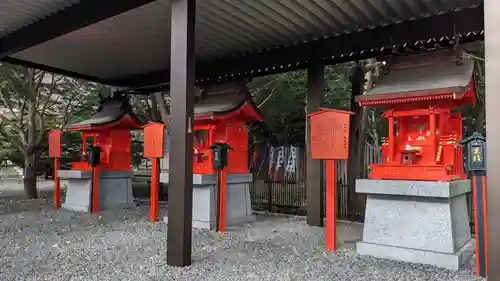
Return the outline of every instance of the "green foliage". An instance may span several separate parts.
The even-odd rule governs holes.
[[[485,127],[485,100],[484,96],[485,92],[485,77],[484,50],[484,44],[485,43],[481,42],[478,49],[470,52],[470,54],[475,63],[475,71],[474,76],[475,80],[475,84],[477,95],[477,103],[474,105],[466,105],[462,107],[462,115],[464,118],[464,125],[466,129],[466,134],[470,135],[474,132],[478,132],[484,135],[486,134]]]
[[[2,111],[0,127],[0,154],[7,157],[12,161],[20,166],[25,167],[27,159],[31,159],[29,165],[36,165],[40,157],[44,157],[48,149],[47,138],[47,133],[50,129],[64,127],[66,124],[81,121],[88,118],[95,110],[103,87],[97,84],[58,75],[54,75],[38,70],[2,63],[0,67],[0,110]],[[70,147],[82,143],[75,134],[65,134],[65,145]]]
[[[303,146],[305,142],[305,129],[307,82],[307,71],[296,71],[284,74],[273,75],[257,78],[250,82],[248,86],[256,104],[263,115],[268,125],[277,138],[279,143],[285,145],[296,145]],[[350,84],[348,67],[345,63],[339,65],[329,66],[325,68],[325,97],[323,106],[332,108],[343,109],[348,109],[350,105]]]

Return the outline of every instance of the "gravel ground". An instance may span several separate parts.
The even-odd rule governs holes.
[[[146,206],[118,212],[105,211],[96,216],[62,210],[57,212],[50,210],[50,203],[45,199],[30,201],[0,199],[0,281],[21,280],[48,280],[52,281],[73,280],[97,281],[118,280],[123,281],[162,280],[274,280],[365,280],[370,281],[415,280],[476,280],[472,269],[468,268],[455,272],[419,265],[412,265],[359,256],[351,249],[360,231],[351,224],[340,224],[339,234],[344,249],[334,253],[324,251],[324,229],[308,227],[303,219],[278,216],[258,216],[258,221],[254,224],[232,229],[226,234],[194,230],[193,266],[183,268],[165,266],[167,232],[165,223],[148,223]]]

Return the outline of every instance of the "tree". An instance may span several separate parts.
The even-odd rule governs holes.
[[[24,187],[27,198],[37,198],[36,179],[36,166],[42,152],[42,144],[46,137],[48,128],[63,127],[71,121],[73,117],[79,117],[85,118],[85,113],[89,112],[93,105],[93,100],[88,95],[91,84],[83,81],[49,73],[34,69],[2,63],[0,67],[0,108],[1,112],[0,119],[0,140],[4,149],[8,152],[13,153],[17,152],[21,155],[23,161],[19,164],[24,170]]]
[[[485,89],[485,78],[484,73],[485,73],[484,50],[484,42],[478,42],[472,46],[470,51],[465,54],[474,60],[475,71],[474,76],[477,95],[477,103],[474,105],[464,105],[462,109],[462,114],[464,117],[464,125],[466,129],[466,134],[470,135],[474,132],[478,132],[484,135],[486,122],[485,117],[485,101],[484,97]]]
[[[250,91],[257,106],[263,115],[267,124],[278,140],[281,145],[294,145],[305,146],[305,129],[307,85],[307,71],[297,71],[284,74],[272,75],[257,78],[250,82],[248,86]],[[349,108],[350,85],[348,68],[348,64],[339,64],[325,67],[325,96],[323,106],[339,109],[345,109]]]

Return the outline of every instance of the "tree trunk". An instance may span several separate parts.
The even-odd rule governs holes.
[[[164,96],[162,92],[159,92],[154,94],[155,95],[155,99],[159,109],[160,114],[160,118],[163,124],[167,125],[167,129],[168,128],[170,117],[170,111],[165,101]]]
[[[28,199],[36,199],[38,198],[37,189],[36,166],[35,155],[31,155],[26,157],[25,156],[24,163],[25,161],[24,172],[24,177],[23,179],[25,195],[26,195]]]

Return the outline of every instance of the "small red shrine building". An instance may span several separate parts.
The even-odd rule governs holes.
[[[143,125],[133,113],[132,109],[126,98],[120,96],[105,101],[100,105],[98,111],[87,120],[66,126],[63,130],[67,132],[82,132],[82,152],[80,161],[72,163],[72,170],[58,170],[58,178],[68,179],[68,187],[64,203],[62,207],[70,210],[88,212],[96,212],[104,209],[128,206],[133,203],[132,184],[133,171],[131,165],[131,130],[140,129]],[[91,147],[99,147],[98,154],[94,159],[87,150]],[[89,163],[92,158],[94,167]],[[51,143],[57,145],[57,141]]]
[[[378,179],[435,180],[466,179],[463,167],[463,150],[459,142],[462,137],[462,117],[459,109],[461,105],[475,103],[476,97],[474,78],[474,65],[473,61],[454,51],[446,51],[395,58],[387,66],[388,73],[381,76],[377,84],[364,95],[356,97],[356,101],[362,106],[384,108],[383,116],[388,119],[388,136],[383,139],[382,147],[383,163],[370,166],[369,178]]]
[[[228,143],[231,149],[228,154],[228,165],[225,169],[226,173],[231,174],[244,174],[248,173],[248,147],[249,143],[248,126],[257,122],[264,121],[262,116],[253,102],[250,94],[246,87],[217,92],[206,90],[206,94],[196,103],[194,110],[194,122],[193,126],[194,136],[194,149],[193,174],[212,174],[216,172],[212,166],[212,155],[210,147],[214,142],[219,142]]]
[[[119,100],[115,99],[111,99],[103,102],[96,113],[86,120],[78,123],[71,124],[65,127],[63,131],[77,131],[82,133],[82,154],[81,161],[72,163],[72,170],[91,170],[92,168],[87,159],[87,150],[89,146],[98,146],[102,149],[100,169],[105,171],[108,170],[118,171],[116,170],[131,171],[131,135],[130,130],[142,129],[142,124],[132,111],[132,109],[127,99]]]

